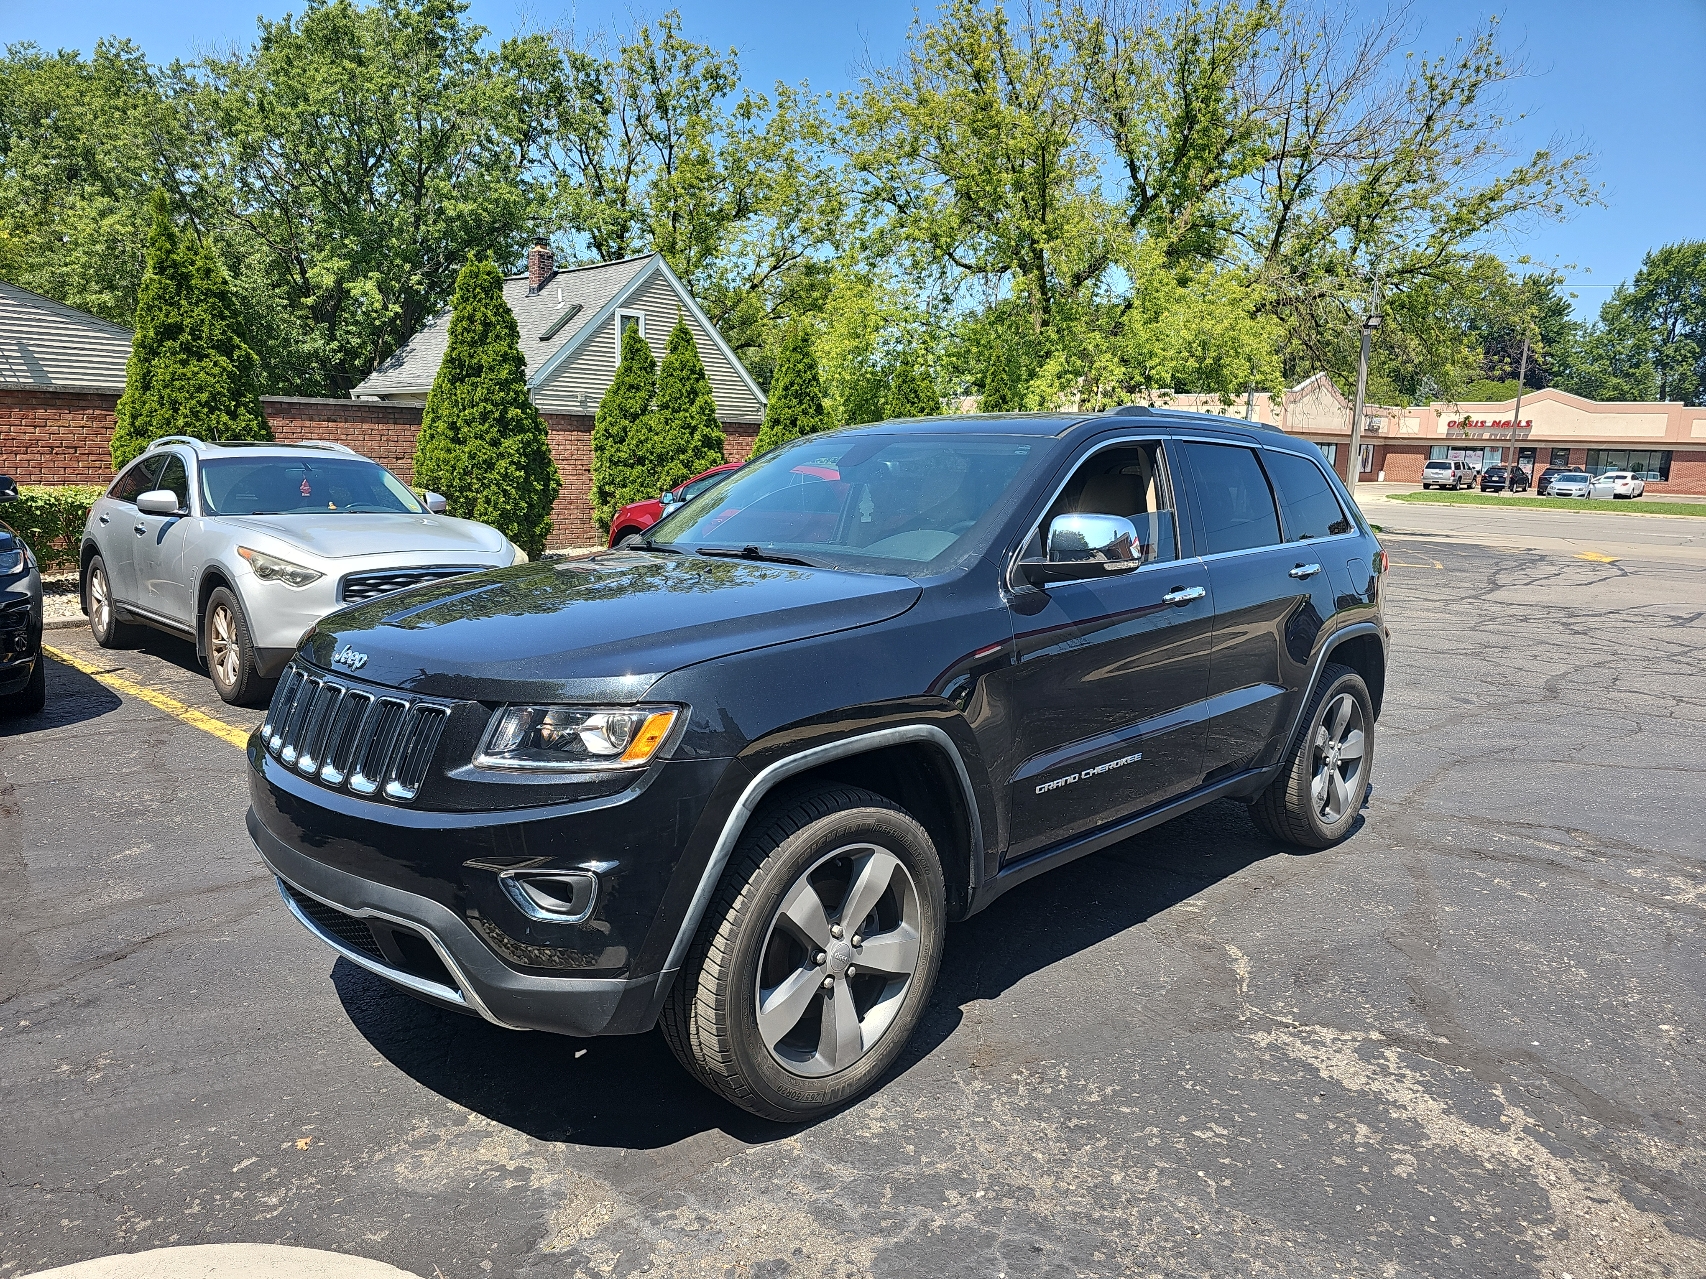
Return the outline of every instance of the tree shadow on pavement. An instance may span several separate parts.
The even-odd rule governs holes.
[[[357,1028],[384,1057],[425,1087],[468,1109],[538,1139],[604,1147],[649,1149],[669,1145],[713,1128],[750,1144],[775,1140],[801,1130],[756,1119],[712,1096],[682,1070],[659,1034],[591,1039],[506,1030],[414,1000],[377,977],[340,959],[332,974],[338,996]],[[929,1055],[959,1027],[965,1004],[993,997],[1033,973],[1083,952],[1262,860],[1298,854],[1258,833],[1241,805],[1222,801],[1024,884],[972,919],[950,928],[937,989],[897,1073]]]
[[[69,726],[92,720],[118,709],[122,704],[120,698],[92,677],[73,667],[44,656],[41,660],[47,661],[47,699],[45,708],[38,714],[0,717],[0,738],[23,736],[48,729]]]

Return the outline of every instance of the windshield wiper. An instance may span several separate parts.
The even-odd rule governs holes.
[[[658,544],[643,538],[635,546],[626,549],[637,549],[659,553],[680,554],[684,553],[677,547]],[[620,546],[614,549],[625,549]]]
[[[750,544],[741,548],[718,548],[698,547],[697,554],[716,557],[737,558],[749,560],[812,567],[822,567],[815,562],[796,556],[765,550]]]

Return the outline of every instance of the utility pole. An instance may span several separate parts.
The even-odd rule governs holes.
[[[1367,375],[1372,333],[1381,324],[1379,286],[1377,279],[1370,311],[1361,324],[1361,341],[1355,402],[1351,424],[1346,486],[1354,499],[1359,474],[1361,441],[1365,407]]]
[[[1523,340],[1519,365],[1519,387],[1513,411],[1511,426],[1511,443],[1510,466],[1514,468],[1519,464],[1519,455],[1517,431],[1520,423],[1520,411],[1523,397],[1526,374],[1526,365],[1529,352],[1529,337],[1525,334]],[[1511,494],[1513,487],[1514,472],[1507,472],[1505,494]],[[1538,471],[1538,460],[1536,456],[1536,468]]]

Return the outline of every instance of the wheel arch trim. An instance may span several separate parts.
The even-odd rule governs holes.
[[[809,748],[768,764],[750,779],[723,825],[663,966],[665,976],[679,970],[743,829],[768,792],[788,778],[833,761],[907,743],[923,741],[941,749],[953,765],[967,811],[971,849],[969,896],[974,896],[980,883],[983,846],[981,815],[968,769],[952,737],[941,727],[928,724],[901,724]]]
[[[1288,749],[1302,725],[1302,720],[1321,677],[1322,672],[1335,651],[1346,641],[1367,636],[1375,637],[1385,648],[1385,636],[1380,625],[1371,621],[1354,623],[1332,632],[1315,658],[1303,696],[1299,699],[1287,732],[1283,739]]]

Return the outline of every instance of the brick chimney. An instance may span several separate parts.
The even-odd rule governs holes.
[[[556,272],[553,253],[543,235],[536,238],[527,255],[527,266],[529,286],[529,294],[537,294],[552,278]]]

